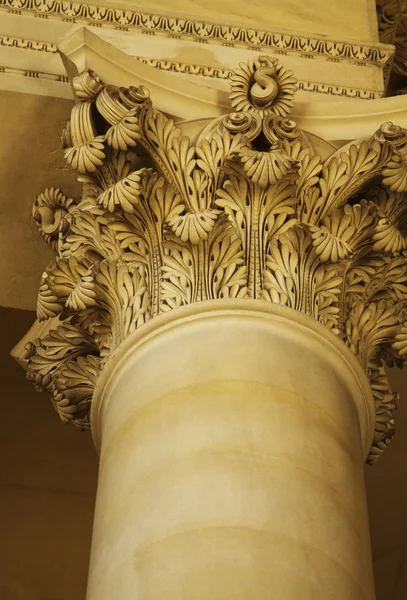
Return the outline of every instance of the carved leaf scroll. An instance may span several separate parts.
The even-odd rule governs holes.
[[[361,363],[371,381],[377,416],[375,436],[369,460],[374,462],[391,440],[396,396],[390,391],[383,364],[407,361],[407,264],[406,260],[407,188],[407,132],[387,122],[369,138],[346,145],[322,161],[311,141],[289,116],[296,88],[294,76],[270,56],[261,56],[238,67],[231,76],[231,105],[234,111],[209,123],[194,142],[184,134],[183,127],[153,107],[146,88],[105,86],[93,72],[85,72],[73,80],[78,99],[62,137],[67,164],[75,171],[82,186],[82,197],[72,200],[53,187],[37,197],[33,213],[41,234],[58,255],[43,275],[38,298],[38,319],[59,319],[59,325],[27,348],[28,376],[38,388],[48,390],[62,419],[82,428],[89,428],[89,407],[100,368],[127,336],[161,313],[204,299],[249,298],[281,304],[308,315],[342,338]]]
[[[87,357],[79,356],[76,361],[68,361],[62,364],[56,369],[53,381],[54,385],[53,390],[53,403],[62,421],[68,423],[72,420],[73,424],[80,430],[90,429],[89,417],[90,405],[100,370],[101,360],[99,357],[88,355]]]

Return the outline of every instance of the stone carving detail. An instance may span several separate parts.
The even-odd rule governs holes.
[[[88,416],[93,388],[102,365],[128,335],[159,314],[204,299],[249,298],[278,303],[311,316],[344,341],[360,361],[370,379],[376,403],[377,421],[370,462],[377,459],[392,437],[396,395],[390,390],[383,364],[403,363],[407,354],[407,271],[406,252],[407,132],[387,122],[372,137],[345,146],[323,161],[304,132],[289,117],[296,87],[294,76],[271,58],[261,56],[235,70],[231,78],[231,103],[235,111],[208,124],[194,144],[170,118],[155,109],[144,87],[126,89],[104,84],[92,72],[85,72],[72,82],[79,100],[62,137],[66,161],[77,174],[82,186],[81,198],[69,199],[60,190],[48,189],[36,199],[33,214],[42,235],[58,255],[43,275],[38,298],[38,319],[59,318],[57,326],[27,346],[28,376],[39,390],[48,390],[62,419],[84,429],[89,426]]]
[[[229,79],[234,72],[220,67],[213,67],[160,59],[138,56],[134,56],[138,61],[163,71],[171,71],[184,74],[193,75],[197,75],[219,79]],[[353,98],[373,99],[382,97],[382,93],[377,91],[340,85],[337,86],[329,84],[304,80],[296,80],[297,89],[324,94],[352,97]]]
[[[392,75],[390,79],[390,94],[407,94],[406,78],[407,74],[407,0],[376,0],[376,7],[378,16],[379,34],[380,43],[394,44],[396,48],[394,59],[391,67],[392,71]],[[386,79],[390,76],[389,70],[390,62],[385,69]]]
[[[230,78],[232,71],[222,68],[181,62],[140,56],[133,56],[139,61],[160,70],[169,71],[190,75],[194,75],[226,80]],[[297,88],[301,90],[330,95],[345,96],[353,98],[373,99],[383,97],[382,92],[364,88],[350,87],[306,80],[296,80]],[[51,43],[28,39],[0,35],[0,46],[25,50],[32,50],[54,54],[58,53],[57,46]],[[50,80],[62,83],[69,83],[67,75],[47,73],[23,69],[19,69],[2,66],[0,72],[40,79]],[[383,68],[387,72],[392,65],[388,61]],[[335,43],[331,42],[331,47]],[[285,41],[287,36],[283,37]],[[312,46],[317,49],[316,45]]]
[[[253,61],[242,63],[239,68],[232,72],[230,77],[231,83],[231,89],[230,98],[232,107],[239,111],[257,113],[262,116],[268,114],[286,116],[292,106],[296,89],[296,81],[291,72],[285,71],[275,58],[260,56]]]
[[[396,35],[396,31],[399,23],[402,0],[376,0],[376,8],[380,42],[382,43],[389,44],[394,44],[394,40]]]
[[[396,48],[396,52],[392,70],[398,75],[405,77],[407,77],[407,5],[407,1],[402,0],[401,5],[401,11],[399,15],[398,24],[394,41]],[[406,93],[405,89],[403,93]]]
[[[29,13],[44,18],[54,18],[75,23],[81,23],[98,27],[113,27],[127,31],[138,30],[151,35],[157,34],[203,42],[212,42],[264,51],[269,48],[281,52],[292,52],[304,58],[319,56],[329,60],[352,60],[362,65],[367,61],[384,67],[393,56],[392,50],[373,45],[353,43],[335,40],[324,37],[312,37],[292,35],[285,31],[281,32],[263,31],[232,25],[201,21],[104,6],[99,6],[88,3],[72,2],[68,0],[0,0],[0,9],[23,15]]]

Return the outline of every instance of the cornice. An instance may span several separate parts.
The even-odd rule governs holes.
[[[44,72],[35,70],[12,68],[14,67],[0,66],[0,73],[19,76],[27,77],[35,79],[40,79],[68,84],[70,79],[65,75],[49,73]]]
[[[62,98],[71,98],[69,83],[69,79],[63,71],[63,67],[59,59],[57,45],[46,41],[30,39],[14,36],[0,35],[0,49],[7,51],[0,56],[0,72],[2,85],[5,90],[54,96]],[[39,68],[38,60],[32,60],[32,55],[39,53],[46,54],[41,60],[41,68]],[[19,56],[19,61],[13,60],[13,53],[15,49]],[[60,62],[61,71],[56,73]],[[24,84],[22,78],[25,78]]]
[[[149,35],[163,35],[173,38],[186,39],[203,43],[215,43],[235,47],[243,47],[257,52],[268,49],[280,54],[295,53],[305,58],[321,57],[333,61],[347,60],[363,66],[367,63],[373,63],[383,68],[393,58],[394,48],[389,45],[356,43],[350,40],[338,40],[319,37],[298,35],[279,31],[257,30],[241,26],[213,23],[207,21],[153,14],[144,12],[103,7],[59,0],[0,0],[0,9],[23,15],[31,14],[40,18],[53,18],[75,23],[80,23],[100,27],[108,27],[126,31],[136,30]]]
[[[145,64],[164,71],[174,72],[182,74],[195,75],[227,80],[234,71],[220,68],[174,61],[137,56],[133,57]],[[329,84],[304,80],[297,80],[297,88],[300,90],[345,97],[366,99],[370,100],[382,97],[382,94],[373,90],[369,90],[343,86],[334,86]]]
[[[195,84],[186,79],[181,87],[173,74],[146,65],[101,38],[87,28],[82,28],[64,39],[58,46],[68,74],[71,79],[87,68],[96,71],[102,80],[120,86],[128,87],[135,82],[148,88],[157,108],[163,112],[183,120],[191,120],[218,117],[228,112],[228,94],[222,90],[211,88],[209,84],[198,80]],[[361,138],[378,129],[383,122],[394,120],[402,126],[407,128],[407,110],[404,98],[399,96],[366,101],[347,99],[345,103],[342,99],[314,102],[299,102],[294,105],[292,115],[302,129],[328,140],[348,140]]]
[[[26,50],[32,50],[36,51],[49,53],[53,54],[57,54],[58,50],[56,44],[50,43],[46,41],[41,41],[29,39],[24,39],[19,37],[11,36],[0,35],[0,46],[11,48],[16,48]]]
[[[165,71],[188,75],[194,75],[226,80],[230,78],[232,70],[204,65],[200,65],[176,61],[139,56],[133,57],[146,65]],[[376,91],[344,86],[336,86],[324,83],[305,80],[297,80],[297,86],[299,90],[352,98],[358,98],[371,100],[382,97],[380,93]],[[0,35],[0,46],[22,50],[41,52],[52,54],[58,54],[57,45],[49,42],[22,38],[14,36],[6,36]],[[0,72],[9,73],[63,82],[67,84],[68,78],[62,74],[52,73],[46,73],[30,69],[17,69],[4,65],[0,67]]]

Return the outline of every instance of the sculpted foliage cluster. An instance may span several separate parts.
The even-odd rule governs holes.
[[[407,132],[387,123],[371,137],[345,146],[323,161],[304,132],[288,117],[296,89],[294,76],[270,57],[260,57],[236,68],[231,77],[231,104],[235,111],[208,124],[194,144],[171,119],[154,109],[145,87],[125,89],[103,84],[93,72],[85,72],[73,81],[78,100],[63,135],[65,159],[82,184],[82,196],[73,200],[58,190],[50,188],[36,198],[33,215],[45,240],[56,252],[57,258],[44,272],[38,298],[38,319],[52,319],[48,333],[27,346],[28,376],[39,389],[48,390],[62,419],[82,428],[89,427],[89,407],[100,367],[129,334],[160,313],[206,299],[249,298],[278,303],[311,316],[344,340],[360,361],[370,379],[376,403],[377,423],[370,461],[377,459],[392,437],[395,395],[389,388],[383,362],[401,364],[407,352],[407,274],[406,251]]]

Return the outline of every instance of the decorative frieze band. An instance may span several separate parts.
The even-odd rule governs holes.
[[[27,376],[39,390],[47,390],[60,417],[82,429],[89,427],[89,410],[98,374],[109,357],[127,336],[161,313],[204,300],[251,298],[261,302],[277,303],[312,317],[343,341],[360,362],[370,381],[376,408],[376,428],[369,461],[374,462],[392,439],[396,398],[389,385],[384,364],[403,364],[407,356],[407,131],[387,122],[367,139],[348,144],[323,160],[314,149],[312,141],[289,117],[297,87],[293,74],[269,56],[262,56],[241,65],[230,75],[230,101],[233,112],[207,123],[194,144],[173,121],[153,107],[146,87],[120,88],[102,83],[94,73],[86,72],[72,80],[78,100],[62,136],[65,158],[83,186],[81,198],[69,198],[60,189],[50,188],[36,198],[33,213],[41,234],[58,256],[44,272],[39,292],[37,313],[40,320],[56,319],[47,332],[26,344]]]
[[[183,74],[203,76],[218,79],[228,80],[233,72],[227,69],[167,60],[137,56],[136,59],[145,64],[161,70]],[[297,80],[297,89],[311,92],[352,98],[373,99],[381,97],[381,93],[371,90],[360,89],[343,86],[336,86],[328,84],[303,80]],[[31,50],[44,52],[52,54],[58,54],[58,50],[56,45],[48,42],[0,35],[0,45],[9,48],[16,48],[26,50]],[[54,73],[47,73],[29,69],[8,67],[4,65],[0,67],[0,73],[6,73],[34,77],[40,79],[45,79],[67,83],[68,79],[65,75]]]
[[[350,60],[358,64],[374,63],[383,67],[393,56],[392,50],[379,45],[359,44],[337,40],[276,32],[255,30],[250,28],[159,15],[136,11],[102,7],[63,0],[0,0],[0,7],[16,14],[30,13],[42,18],[52,17],[75,23],[84,23],[89,25],[113,27],[124,31],[137,30],[149,34],[157,34],[180,38],[248,48],[256,51],[269,49],[275,52],[294,52],[307,58],[315,56],[323,57],[329,60]]]
[[[15,48],[19,50],[42,52],[52,55],[58,55],[57,45],[44,41],[25,39],[13,36],[8,36],[0,35],[0,47],[11,48]],[[50,81],[59,83],[68,84],[69,80],[65,74],[48,72],[29,68],[11,66],[4,64],[0,66],[0,74],[10,75],[46,81]],[[26,91],[32,91],[28,87]]]
[[[57,46],[55,44],[44,41],[40,41],[28,39],[18,38],[20,37],[8,36],[0,35],[0,46],[11,48],[16,48],[26,50],[31,50],[45,52],[53,54],[57,54],[58,52]]]
[[[136,59],[150,66],[163,70],[191,75],[198,75],[220,79],[229,79],[234,71],[217,67],[211,67],[167,60],[150,58],[137,56]],[[383,94],[370,90],[360,89],[343,86],[336,86],[328,84],[301,80],[297,80],[297,89],[306,91],[332,95],[343,96],[354,98],[371,99],[380,98]]]

